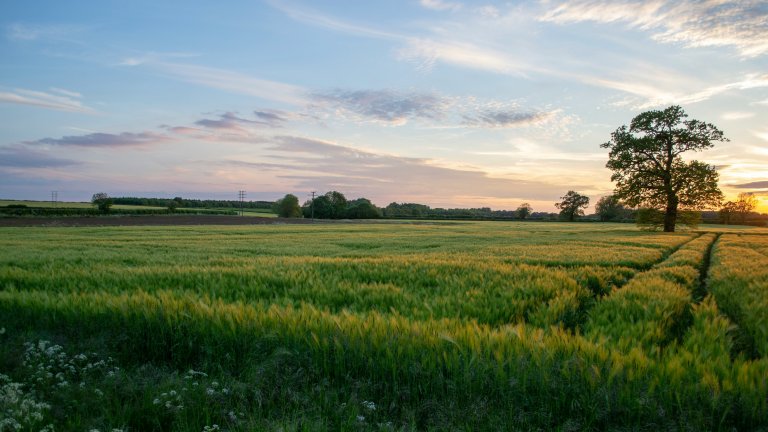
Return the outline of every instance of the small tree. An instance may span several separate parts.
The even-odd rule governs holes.
[[[302,216],[302,211],[299,205],[298,197],[292,194],[286,194],[284,197],[276,202],[274,208],[279,217],[290,218],[298,218]]]
[[[583,209],[589,205],[589,198],[574,191],[568,191],[566,195],[561,198],[562,202],[555,203],[555,207],[561,210],[560,213],[561,218],[571,222],[575,220],[576,216],[580,216],[584,214]]]
[[[685,162],[680,154],[691,151],[701,151],[713,147],[715,141],[728,141],[720,130],[711,124],[695,120],[686,120],[687,115],[680,106],[672,106],[661,111],[647,111],[633,118],[629,128],[622,126],[612,133],[610,141],[600,146],[610,150],[607,167],[613,171],[611,180],[616,182],[615,194],[629,205],[657,209],[664,212],[663,231],[674,232],[679,209],[697,210],[709,206],[718,206],[723,196],[717,184],[718,174],[715,167],[698,161]]]
[[[757,205],[757,201],[753,193],[740,193],[736,202],[735,208],[737,213],[738,213],[740,222],[743,224],[745,223],[748,215],[755,209]]]
[[[517,208],[515,212],[515,216],[519,219],[524,220],[533,213],[533,209],[529,203],[523,203]]]
[[[173,212],[178,209],[181,205],[183,201],[184,200],[180,197],[176,197],[171,200],[168,201],[167,205],[168,211]]]
[[[109,212],[111,207],[113,204],[113,199],[109,197],[107,193],[100,192],[93,195],[91,202],[101,211],[105,213]]]
[[[599,216],[600,220],[604,222],[618,220],[625,217],[627,212],[626,208],[615,195],[609,195],[601,198],[595,205],[595,213]]]
[[[737,211],[737,207],[736,203],[732,201],[727,201],[729,202],[724,203],[722,207],[719,211],[719,217],[721,223],[727,225],[732,223],[733,216]]]
[[[747,216],[754,210],[757,204],[757,201],[753,193],[740,193],[736,201],[729,201],[724,204],[719,212],[721,223],[728,224],[737,221],[742,224],[746,223]]]

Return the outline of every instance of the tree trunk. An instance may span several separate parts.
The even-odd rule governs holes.
[[[678,211],[678,200],[676,196],[671,196],[668,200],[666,209],[664,217],[664,232],[675,232],[675,228]]]

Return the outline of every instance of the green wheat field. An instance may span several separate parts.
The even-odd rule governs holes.
[[[0,430],[113,431],[562,430],[768,430],[768,229],[714,229],[673,233],[643,232],[630,225],[486,222],[390,223],[169,227],[0,228]]]

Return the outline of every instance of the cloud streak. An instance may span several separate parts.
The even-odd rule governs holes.
[[[614,104],[620,106],[634,104],[640,109],[644,109],[673,104],[687,105],[702,102],[731,91],[740,91],[768,87],[768,74],[748,74],[738,81],[707,87],[701,90],[690,92],[681,92],[677,89],[667,91],[652,84],[634,81],[623,81],[593,77],[581,77],[582,81],[589,84],[614,89],[633,95],[637,98],[627,100]]]
[[[694,0],[666,1],[657,0],[653,1],[576,0],[576,1],[561,2],[542,16],[540,20],[563,24],[591,21],[602,23],[620,22],[641,30],[652,32],[653,39],[665,43],[680,43],[687,47],[733,47],[744,57],[756,57],[768,53],[768,6],[763,0],[699,1]]]
[[[148,60],[139,62],[123,63],[124,66],[138,67],[142,66],[155,69],[170,77],[191,83],[239,94],[251,96],[266,100],[294,105],[302,105],[306,103],[306,90],[301,87],[276,81],[268,80],[238,72],[218,68],[182,63],[164,62]]]
[[[740,184],[736,184],[730,185],[732,187],[742,189],[764,189],[768,188],[768,180],[764,181],[759,181]]]
[[[18,41],[24,41],[29,42],[43,40],[60,40],[65,41],[74,34],[82,32],[85,28],[68,25],[45,25],[21,23],[11,23],[5,27],[6,32],[6,36],[9,40]]]
[[[255,111],[254,115],[256,119],[252,120],[240,117],[236,114],[232,112],[227,112],[219,116],[219,119],[202,119],[194,122],[196,125],[211,129],[225,130],[235,132],[247,132],[247,127],[256,127],[277,128],[287,121],[284,115],[276,111]]]
[[[441,0],[420,0],[419,2],[422,7],[433,10],[440,11],[457,11],[461,9],[463,5],[460,3]]]
[[[103,147],[107,148],[126,147],[139,147],[169,141],[170,139],[163,135],[151,132],[132,133],[128,132],[118,134],[100,133],[95,133],[77,136],[65,136],[61,138],[46,138],[34,141],[28,141],[23,144],[36,145],[61,146],[86,147],[94,148]]]
[[[397,125],[405,124],[409,119],[437,120],[442,118],[450,103],[447,99],[435,94],[425,93],[407,93],[388,90],[347,90],[337,89],[333,91],[311,95],[314,101],[333,110],[349,113],[356,117],[386,124]]]
[[[483,112],[476,116],[465,116],[465,125],[473,127],[500,128],[507,128],[540,124],[546,122],[556,115],[558,111],[542,112],[528,112],[516,110],[492,110]]]
[[[95,113],[95,110],[82,104],[80,100],[83,97],[78,93],[62,89],[52,88],[50,92],[37,91],[25,89],[15,89],[12,91],[0,92],[0,102],[32,106],[42,108],[68,112],[89,113]]]
[[[56,168],[79,165],[79,162],[73,160],[55,157],[39,151],[33,150],[20,145],[0,149],[0,166],[12,168]]]
[[[479,101],[473,98],[451,97],[435,93],[409,92],[390,90],[355,90],[337,89],[331,91],[313,94],[311,97],[314,102],[313,110],[323,109],[335,118],[357,122],[373,122],[391,126],[402,126],[413,120],[436,126],[479,128],[510,128],[540,125],[550,122],[559,114],[561,110],[539,110],[522,108],[515,103],[505,103],[497,101]]]
[[[438,63],[444,63],[479,70],[526,77],[530,72],[543,71],[527,63],[513,58],[507,54],[491,48],[465,41],[443,39],[410,37],[406,39],[406,45],[397,52],[398,59],[417,63],[420,70],[429,71]]]

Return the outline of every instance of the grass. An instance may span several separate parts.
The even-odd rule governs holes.
[[[716,235],[697,232],[667,234],[642,232],[617,224],[451,222],[424,224],[406,223],[192,227],[0,228],[0,385],[15,393],[0,408],[17,412],[22,400],[40,409],[28,428],[54,425],[57,430],[519,430],[759,429],[768,427],[768,362],[755,319],[765,315],[759,294],[744,295],[743,302],[722,301],[755,290],[760,260],[752,267],[739,261],[746,254],[732,243],[765,258],[766,238],[758,230],[720,236],[707,259]],[[744,350],[734,326],[746,329],[755,351]],[[728,280],[730,291],[719,288],[719,280]]]

